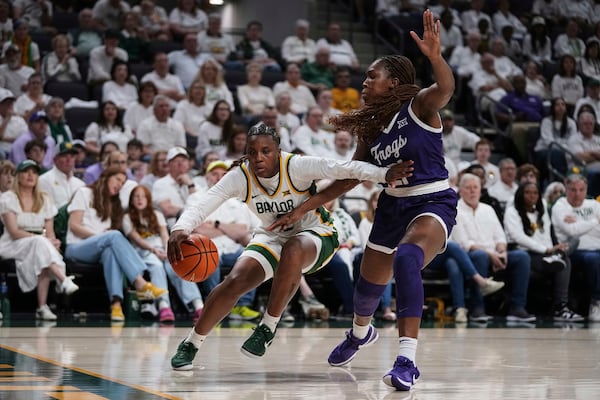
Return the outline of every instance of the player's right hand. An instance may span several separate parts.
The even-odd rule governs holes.
[[[168,258],[171,264],[176,262],[182,260],[181,243],[188,240],[188,235],[182,230],[176,230],[171,233],[167,245],[167,252]]]
[[[386,174],[386,183],[392,187],[394,187],[396,181],[401,179],[410,177],[413,175],[414,167],[413,168],[414,161],[410,160],[406,160],[399,163],[392,165],[389,169]]]

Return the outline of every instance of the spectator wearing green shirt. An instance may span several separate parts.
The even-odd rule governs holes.
[[[333,66],[330,61],[330,50],[325,47],[319,47],[315,55],[315,62],[304,63],[301,68],[301,74],[303,82],[314,92],[318,92],[322,90],[333,88],[334,75]]]

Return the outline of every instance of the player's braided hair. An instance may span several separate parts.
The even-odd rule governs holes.
[[[388,73],[390,78],[397,78],[401,84],[373,101],[350,113],[336,116],[331,118],[330,122],[338,129],[350,131],[357,136],[357,139],[367,144],[371,143],[381,130],[387,126],[393,117],[405,103],[415,96],[421,88],[415,84],[416,74],[413,64],[406,56],[391,55],[389,56],[384,56],[376,60],[376,64],[381,64]]]
[[[279,147],[281,139],[277,131],[273,128],[261,122],[250,128],[247,134],[248,138],[261,135],[266,136],[271,136]],[[230,168],[241,165],[247,158],[246,154],[239,159],[233,162]]]

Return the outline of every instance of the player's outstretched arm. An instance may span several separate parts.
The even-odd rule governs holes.
[[[409,33],[422,53],[428,58],[431,64],[436,82],[429,87],[423,90],[417,95],[416,100],[413,104],[413,108],[417,115],[426,119],[446,105],[453,95],[455,88],[455,80],[451,69],[441,54],[440,33],[441,22],[435,20],[431,10],[425,10],[423,14],[423,22],[424,30],[422,40],[414,30]]]

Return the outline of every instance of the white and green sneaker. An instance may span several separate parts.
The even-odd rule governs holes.
[[[171,359],[171,365],[174,370],[185,371],[193,369],[193,360],[198,350],[193,343],[183,340],[179,345],[176,352]]]
[[[275,332],[272,332],[265,324],[261,324],[257,326],[252,334],[244,343],[241,348],[241,352],[245,355],[249,357],[254,358],[262,357],[265,353],[267,349],[271,344],[275,336]]]

